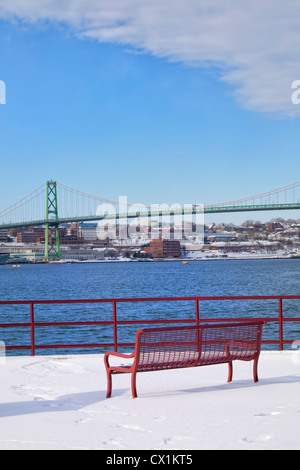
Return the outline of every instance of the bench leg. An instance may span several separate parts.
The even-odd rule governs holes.
[[[233,371],[232,361],[228,363],[228,379],[227,381],[228,383],[232,381]]]
[[[110,398],[111,397],[112,387],[112,376],[111,372],[107,370],[107,393],[106,398]]]
[[[255,383],[258,382],[258,359],[257,357],[254,361],[253,367],[253,371],[254,381]]]
[[[131,381],[132,397],[135,398],[137,397],[136,382],[136,371],[134,371],[132,372]]]

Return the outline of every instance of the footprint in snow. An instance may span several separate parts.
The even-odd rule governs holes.
[[[266,434],[267,435],[262,435],[251,437],[244,437],[242,440],[245,442],[252,444],[260,444],[267,443],[278,438],[277,437],[276,435]]]
[[[282,414],[281,412],[273,411],[274,412],[268,412],[264,413],[264,412],[253,415],[256,417],[259,417],[274,416]]]

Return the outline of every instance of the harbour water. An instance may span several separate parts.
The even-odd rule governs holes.
[[[187,265],[177,261],[153,262],[123,262],[29,265],[22,265],[20,269],[14,269],[10,266],[0,266],[0,300],[34,300],[91,299],[147,297],[278,295],[300,295],[300,259],[267,259],[263,260],[232,260],[190,261]],[[242,300],[244,301],[200,301],[200,314],[201,318],[244,317],[273,317],[278,315],[278,301]],[[184,318],[195,318],[195,305],[191,302],[141,302],[135,303],[118,304],[118,320]],[[61,305],[39,305],[35,307],[35,321],[65,321],[112,320],[112,304],[63,304]],[[112,325],[97,327],[44,327],[36,328],[36,344],[42,344],[112,342]],[[13,306],[1,305],[0,310],[0,323],[29,321],[29,305]],[[30,340],[29,328],[0,328],[0,339],[7,344],[28,344]],[[300,317],[300,300],[284,301],[284,315],[291,317]],[[134,335],[139,326],[134,325],[121,327],[118,334],[119,341],[134,341]],[[300,323],[289,323],[285,327],[290,339],[300,340]],[[278,324],[269,324],[265,334],[265,339],[278,338]],[[71,352],[83,352],[79,349]],[[19,350],[13,354],[22,354]]]

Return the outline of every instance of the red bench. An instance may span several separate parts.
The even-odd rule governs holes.
[[[261,346],[262,329],[265,321],[250,321],[248,322],[215,324],[183,327],[149,328],[139,330],[136,335],[135,351],[131,354],[123,354],[115,352],[106,352],[104,358],[107,375],[107,398],[111,397],[112,385],[112,374],[131,373],[131,385],[133,398],[137,398],[136,385],[136,376],[137,372],[153,371],[180,368],[192,367],[224,363],[228,363],[229,367],[228,382],[232,381],[232,362],[236,360],[249,361],[254,360],[253,368],[254,382],[258,381],[257,369]],[[111,366],[109,362],[109,356],[115,356],[119,358],[134,359],[130,365]]]

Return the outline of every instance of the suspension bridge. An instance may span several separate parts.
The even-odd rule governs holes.
[[[59,234],[59,225],[77,222],[107,221],[114,220],[120,221],[135,218],[149,218],[171,216],[182,216],[200,214],[206,214],[240,212],[269,211],[300,209],[300,181],[268,192],[245,198],[222,203],[207,205],[195,204],[182,207],[175,205],[164,207],[167,205],[149,206],[141,204],[129,205],[126,200],[113,201],[82,192],[53,181],[48,181],[33,191],[23,199],[13,204],[4,210],[0,211],[0,230],[9,230],[26,227],[37,227],[41,226],[45,228],[45,259],[48,260],[50,256],[60,259]]]

